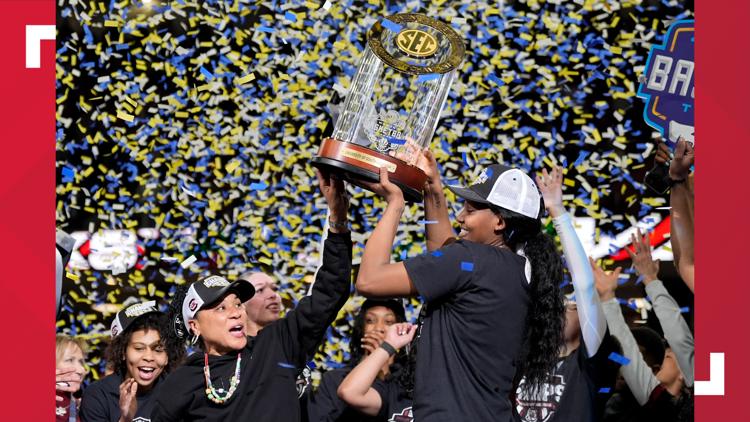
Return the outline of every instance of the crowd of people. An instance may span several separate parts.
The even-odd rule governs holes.
[[[587,256],[563,202],[563,168],[544,169],[534,179],[522,170],[498,164],[488,166],[470,186],[447,186],[464,205],[452,223],[436,159],[425,150],[427,180],[424,189],[427,253],[398,262],[392,260],[393,244],[405,206],[403,194],[382,168],[379,181],[367,185],[388,203],[366,243],[354,284],[357,294],[366,297],[356,318],[349,345],[351,359],[345,367],[325,372],[316,389],[311,384],[308,363],[319,348],[327,330],[352,293],[352,241],[347,222],[348,199],[343,181],[334,175],[318,174],[320,189],[328,204],[328,225],[320,265],[308,295],[284,313],[275,279],[261,272],[244,273],[234,281],[214,273],[182,286],[170,299],[169,312],[160,312],[154,301],[144,301],[117,312],[111,326],[111,340],[105,354],[110,374],[80,391],[84,383],[87,345],[78,338],[57,335],[56,414],[60,421],[430,421],[684,421],[693,420],[694,340],[678,304],[658,278],[660,262],[652,258],[648,233],[634,232],[628,252],[664,333],[627,324],[616,294],[622,268],[607,271]],[[672,245],[676,270],[693,291],[693,146],[681,139],[673,151],[660,145],[656,159],[660,165],[669,166]],[[418,320],[407,320],[402,297],[423,300]],[[547,216],[552,221],[560,246],[544,227]],[[562,283],[566,269],[572,283]]]

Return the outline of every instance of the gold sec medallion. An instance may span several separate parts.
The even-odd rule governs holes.
[[[431,33],[416,29],[408,29],[400,31],[396,38],[396,44],[399,50],[410,56],[424,58],[433,56],[437,51],[438,47],[438,43],[435,37]]]
[[[400,72],[413,75],[436,74],[444,74],[458,68],[465,55],[465,46],[459,34],[448,25],[422,14],[405,13],[389,16],[387,20],[405,28],[399,29],[398,33],[390,39],[390,44],[386,46],[384,36],[390,31],[379,21],[374,24],[368,32],[368,46],[372,51],[384,64],[395,69]],[[430,61],[441,53],[443,48],[447,49],[447,53],[436,63]],[[413,63],[399,57],[402,53],[416,61],[422,61],[422,63]],[[395,55],[389,52],[389,47],[395,47],[399,54]],[[426,27],[430,32],[415,28],[416,26]]]

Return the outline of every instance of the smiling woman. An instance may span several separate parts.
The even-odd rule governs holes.
[[[160,386],[164,376],[179,364],[184,356],[184,349],[170,329],[168,317],[157,310],[154,300],[132,305],[116,314],[111,326],[112,340],[105,354],[114,371],[112,374],[92,384],[86,391],[82,401],[80,413],[82,421],[131,421],[135,418],[149,418],[153,405],[154,391]]]
[[[186,290],[179,290],[172,300],[172,320],[179,336],[188,338],[202,349],[188,357],[185,364],[167,378],[157,397],[150,421],[217,421],[264,420],[293,421],[301,418],[296,381],[322,341],[324,333],[348,298],[351,282],[351,236],[346,225],[348,202],[342,180],[320,174],[319,183],[329,205],[330,230],[324,243],[322,262],[310,293],[282,318],[278,318],[278,297],[274,288],[262,283],[257,284],[259,298],[265,298],[268,289],[268,303],[260,301],[261,307],[269,307],[276,320],[265,324],[260,331],[249,329],[245,302],[249,302],[256,292],[253,281],[238,280],[231,282],[218,275],[209,276],[191,284]]]

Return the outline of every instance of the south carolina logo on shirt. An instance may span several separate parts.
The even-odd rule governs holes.
[[[564,377],[560,375],[553,375],[542,387],[540,391],[531,396],[523,393],[522,388],[526,381],[524,377],[516,392],[516,409],[522,421],[527,422],[546,422],[552,419],[560,403],[561,397],[565,389],[565,384]]]
[[[387,422],[413,422],[413,417],[412,408],[411,406],[404,409],[399,413],[394,413]]]

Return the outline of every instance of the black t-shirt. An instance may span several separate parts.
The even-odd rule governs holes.
[[[660,384],[651,393],[648,402],[641,407],[632,394],[627,388],[613,395],[607,403],[603,422],[692,422],[694,418],[693,397],[688,391],[683,391],[679,398],[672,395]]]
[[[580,346],[568,356],[560,358],[554,372],[550,376],[548,382],[531,398],[524,395],[521,388],[526,379],[521,381],[515,396],[516,409],[522,422],[565,422],[569,421],[584,422],[594,422],[602,419],[604,406],[614,387],[619,366],[608,358],[611,353],[619,350],[615,341],[607,331],[596,354],[589,358],[582,336]]]
[[[80,417],[82,422],[102,422],[106,421],[117,422],[121,413],[119,405],[119,401],[120,395],[119,388],[123,380],[119,374],[112,374],[92,384],[85,390],[80,407]],[[154,402],[155,393],[161,384],[163,377],[159,377],[154,385],[154,387],[147,392],[136,396],[137,402],[137,411],[133,420],[139,422],[147,422],[151,421],[150,416]]]
[[[524,258],[507,249],[465,241],[459,241],[435,251],[404,261],[408,275],[419,293],[427,301],[427,312],[419,333],[413,414],[416,420],[434,422],[451,421],[511,421],[513,416],[510,395],[516,369],[514,362],[521,349],[529,300],[529,286],[524,274]]]
[[[380,412],[378,416],[379,420],[390,422],[413,422],[412,399],[406,396],[403,389],[396,379],[397,375],[396,373],[393,377],[389,377],[386,382],[372,386],[380,395],[382,403]]]
[[[377,422],[390,421],[399,422],[411,422],[411,400],[405,397],[395,376],[390,375],[384,380],[376,379],[372,386],[379,394],[382,402],[380,412],[375,416],[367,416],[350,407],[338,397],[337,391],[344,378],[352,371],[351,367],[331,370],[323,374],[320,384],[315,393],[309,396],[307,404],[308,422]]]

